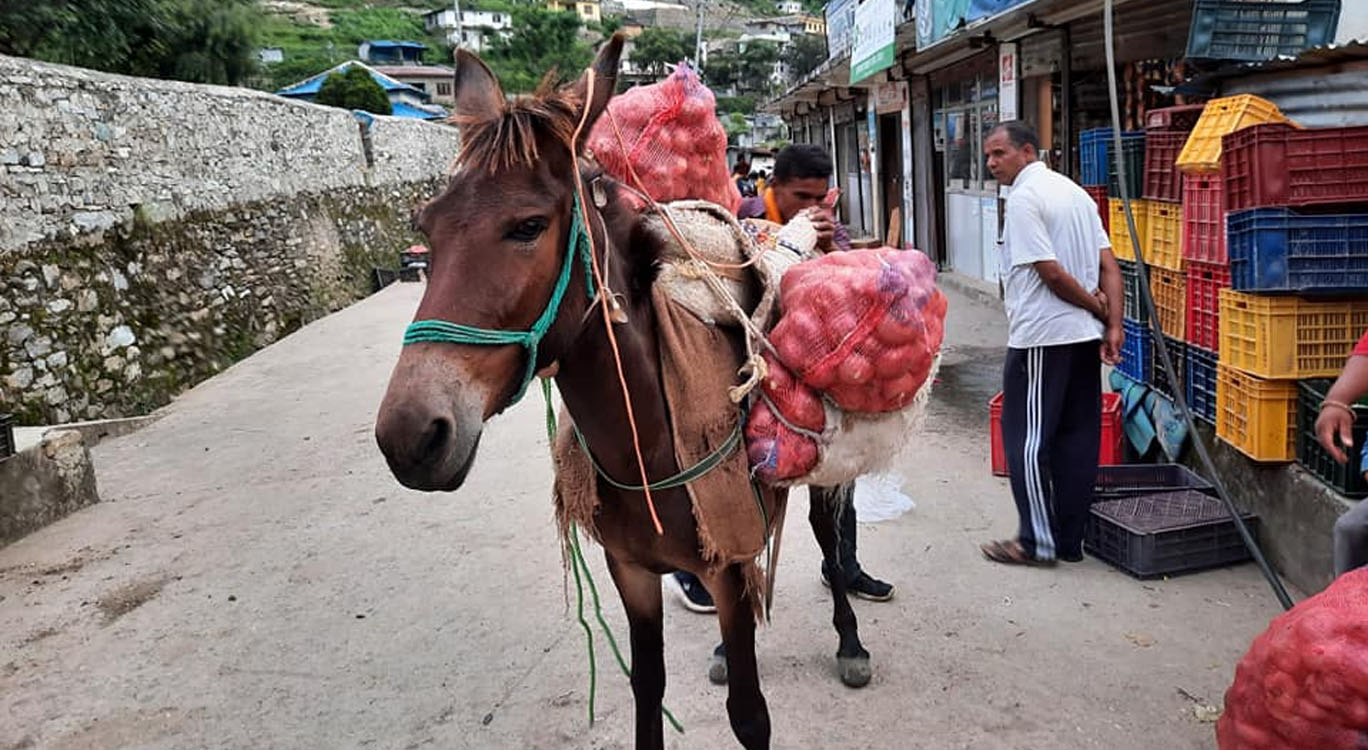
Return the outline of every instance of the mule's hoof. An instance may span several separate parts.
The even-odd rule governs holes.
[[[838,669],[841,682],[850,688],[861,688],[867,686],[872,677],[872,670],[869,656],[859,656],[855,657],[838,657]]]
[[[711,658],[710,665],[708,671],[708,678],[710,682],[716,685],[726,685],[728,682],[728,668],[725,656],[714,654]]]

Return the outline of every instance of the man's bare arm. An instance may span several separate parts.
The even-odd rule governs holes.
[[[1115,305],[1104,306],[1094,293],[1083,288],[1074,277],[1067,272],[1056,260],[1034,262],[1032,265],[1048,288],[1063,300],[1087,311],[1106,323],[1108,314],[1107,308]],[[1117,278],[1120,278],[1118,269]]]

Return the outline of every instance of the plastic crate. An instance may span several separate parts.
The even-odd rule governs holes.
[[[1228,266],[1190,261],[1186,273],[1186,314],[1185,337],[1187,342],[1214,352],[1220,352],[1220,289],[1230,288],[1230,271]]]
[[[1226,204],[1231,211],[1264,206],[1300,206],[1368,201],[1368,126],[1302,129],[1285,124],[1269,124],[1251,127],[1224,137],[1223,144],[1225,158],[1222,165]]]
[[[1357,418],[1353,428],[1353,446],[1345,449],[1349,461],[1343,466],[1320,445],[1314,428],[1320,409],[1333,380],[1301,380],[1298,385],[1298,433],[1297,460],[1306,470],[1344,496],[1358,498],[1368,496],[1368,481],[1364,480],[1360,448],[1368,437],[1368,403],[1360,402],[1353,406]]]
[[[1165,334],[1181,340],[1185,338],[1186,310],[1187,305],[1186,290],[1186,273],[1153,266],[1149,270],[1150,289],[1154,300],[1161,328]]]
[[[1362,292],[1368,289],[1368,213],[1302,215],[1285,208],[1257,208],[1227,214],[1227,231],[1232,288],[1240,291],[1321,293],[1336,292]]]
[[[1227,289],[1221,291],[1220,328],[1220,360],[1249,374],[1268,379],[1333,377],[1338,375],[1354,345],[1368,326],[1368,300],[1315,302],[1293,297],[1256,296]]]
[[[1118,260],[1118,264],[1121,270],[1125,297],[1123,304],[1124,316],[1141,323],[1147,323],[1149,319],[1148,308],[1145,304],[1141,294],[1139,272],[1136,263],[1132,261]]]
[[[398,280],[399,274],[398,270],[379,267],[373,267],[372,274],[372,280],[373,292],[378,292]]]
[[[1244,94],[1212,100],[1207,103],[1202,115],[1195,126],[1177,161],[1180,170],[1188,174],[1216,173],[1221,170],[1222,143],[1223,136],[1254,125],[1273,122],[1289,122],[1275,104],[1253,95]]]
[[[1147,200],[1147,218],[1144,239],[1144,246],[1147,252],[1145,258],[1151,265],[1175,271],[1183,271],[1183,258],[1181,250],[1182,225],[1181,218],[1182,210],[1180,204]]]
[[[1134,496],[1190,489],[1215,497],[1217,493],[1212,484],[1195,473],[1187,467],[1179,464],[1122,464],[1118,465],[1100,465],[1094,488],[1094,501],[1109,500]]]
[[[1108,186],[1109,147],[1111,140],[1111,128],[1096,128],[1082,131],[1079,140],[1081,186]]]
[[[1185,261],[1223,264],[1227,263],[1226,222],[1224,201],[1225,191],[1224,184],[1218,175],[1189,175],[1184,175],[1182,212],[1183,234],[1183,244],[1182,253]]]
[[[1135,252],[1132,244],[1124,211],[1124,201],[1117,199],[1109,199],[1108,209],[1110,217],[1109,226],[1109,236],[1111,240],[1113,252],[1118,259],[1135,261]],[[1132,199],[1130,203],[1139,239],[1144,244],[1147,240],[1147,229],[1149,217],[1149,202],[1142,199]]]
[[[1086,186],[1084,189],[1098,206],[1098,212],[1105,232],[1110,232],[1110,225],[1109,202],[1106,188],[1103,186]]]
[[[13,430],[13,416],[9,414],[0,414],[0,460],[10,457],[16,452],[16,443]]]
[[[1116,369],[1138,382],[1145,383],[1150,382],[1152,365],[1152,334],[1148,325],[1127,318],[1122,321],[1125,339],[1122,349],[1122,358]]]
[[[1149,110],[1146,114],[1145,127],[1147,131],[1191,131],[1202,114],[1205,104],[1189,104]]]
[[[1245,0],[1195,0],[1186,55],[1191,58],[1250,61],[1265,61],[1281,56],[1295,56],[1304,50],[1334,42],[1341,0],[1275,0],[1268,2]]]
[[[1122,133],[1122,152],[1126,167],[1128,195],[1133,199],[1142,197],[1145,184],[1145,160],[1146,138],[1145,131],[1128,131]],[[1107,169],[1108,179],[1107,183],[1109,196],[1117,198],[1121,197],[1119,174],[1115,158],[1109,155]],[[1112,143],[1112,131],[1106,128],[1109,143]]]
[[[1124,458],[1123,442],[1124,436],[1122,410],[1122,403],[1118,393],[1102,393],[1102,416],[1099,450],[1099,466],[1119,464]],[[999,392],[989,401],[990,421],[990,467],[994,476],[1009,476],[1005,452],[1001,424],[1003,393]]]
[[[1182,174],[1176,166],[1177,158],[1187,140],[1188,132],[1183,130],[1146,130],[1144,158],[1144,184],[1143,195],[1145,199],[1178,203],[1182,198]]]
[[[1217,372],[1218,354],[1190,344],[1187,348],[1187,363],[1185,375],[1186,383],[1186,394],[1189,406],[1194,416],[1214,425],[1217,401]]]
[[[1109,500],[1093,504],[1085,533],[1085,549],[1091,554],[1139,578],[1151,578],[1235,564],[1249,560],[1251,556],[1229,512],[1219,499],[1192,488]],[[1257,517],[1243,512],[1242,517],[1253,532],[1257,532]]]
[[[1297,381],[1264,379],[1238,370],[1222,361],[1217,366],[1217,394],[1216,433],[1218,437],[1255,461],[1268,462],[1288,462],[1296,459],[1297,407]]]
[[[1170,381],[1161,360],[1157,339],[1153,339],[1151,347],[1152,377],[1151,384],[1154,389],[1176,401],[1176,389],[1186,389],[1186,344],[1178,339],[1166,335],[1164,338],[1169,350],[1170,357],[1176,372],[1176,380]]]

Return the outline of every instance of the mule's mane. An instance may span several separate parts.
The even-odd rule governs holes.
[[[547,80],[533,96],[521,96],[510,102],[493,118],[456,117],[452,120],[461,127],[463,145],[456,162],[457,168],[470,168],[490,173],[520,167],[532,167],[540,157],[539,139],[546,138],[570,148],[578,120],[580,99],[570,91],[556,91]]]

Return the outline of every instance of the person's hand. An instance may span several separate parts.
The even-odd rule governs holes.
[[[1110,300],[1104,291],[1100,288],[1094,291],[1093,296],[1097,303],[1097,307],[1091,311],[1098,319],[1105,323],[1108,321],[1108,317]]]
[[[1336,406],[1323,406],[1316,421],[1315,430],[1318,440],[1323,448],[1340,464],[1346,464],[1349,458],[1340,446],[1353,447],[1352,429],[1355,417],[1347,410]],[[1339,444],[1335,443],[1338,435]]]
[[[1125,338],[1124,331],[1121,326],[1108,325],[1100,347],[1101,358],[1106,364],[1114,366],[1120,363],[1122,358],[1121,354]]]
[[[830,212],[820,207],[813,207],[805,210],[805,214],[812,224],[817,233],[816,250],[825,253],[830,252],[834,249],[835,223]]]

